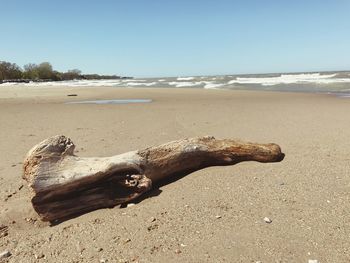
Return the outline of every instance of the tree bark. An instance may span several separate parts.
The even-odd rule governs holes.
[[[152,188],[152,184],[176,175],[185,174],[210,166],[232,165],[243,161],[276,162],[283,160],[284,156],[279,146],[275,144],[265,144],[249,143],[232,140],[217,140],[213,137],[205,137],[185,139],[171,142],[158,146],[137,151],[133,151],[110,157],[96,157],[84,158],[73,155],[75,146],[71,140],[64,136],[54,136],[43,141],[32,148],[28,153],[24,162],[24,173],[23,177],[28,183],[31,189],[33,207],[43,221],[51,221],[59,220],[100,208],[110,207],[130,201],[138,197]]]

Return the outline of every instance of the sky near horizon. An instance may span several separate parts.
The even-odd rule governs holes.
[[[64,0],[56,1],[34,0],[0,0],[0,23],[1,27],[0,42],[0,60],[10,61],[19,65],[49,61],[57,71],[79,68],[84,73],[115,74],[126,76],[149,77],[257,73],[344,70],[350,70],[350,0],[297,0],[293,1],[279,0],[249,0],[243,1],[215,0],[113,0],[90,1],[84,0]]]

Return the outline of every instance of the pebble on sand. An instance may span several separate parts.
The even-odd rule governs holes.
[[[42,253],[38,253],[40,254],[35,254],[35,258],[37,259],[41,259],[45,257],[46,256]]]
[[[155,222],[156,220],[156,218],[155,217],[151,217],[149,220],[149,222]]]
[[[272,223],[272,220],[270,218],[266,217],[263,218],[265,219],[263,219],[265,223],[269,223],[268,224]]]
[[[0,260],[10,257],[12,255],[11,252],[10,252],[7,250],[6,250],[0,253]]]

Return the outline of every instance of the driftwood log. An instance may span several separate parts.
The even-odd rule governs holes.
[[[24,178],[28,183],[31,189],[33,206],[43,221],[55,221],[100,208],[110,207],[131,201],[151,189],[152,184],[175,175],[183,175],[210,166],[232,165],[243,161],[278,162],[285,158],[279,146],[275,144],[264,144],[248,143],[232,140],[218,140],[210,136],[174,141],[158,146],[137,151],[133,151],[110,157],[99,158],[99,157],[84,158],[74,155],[75,146],[71,140],[64,136],[54,136],[43,141],[32,148],[28,153],[24,162]]]

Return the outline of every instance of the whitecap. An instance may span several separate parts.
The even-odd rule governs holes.
[[[216,83],[206,82],[206,85],[205,83],[204,89],[219,89],[217,88],[222,87],[226,85],[224,84],[220,84]]]
[[[202,84],[202,82],[184,82],[172,81],[174,82],[170,82],[167,84],[172,85],[176,87],[186,87],[197,86]]]
[[[146,82],[140,83],[130,82],[132,83],[126,83],[126,86],[148,86],[146,87],[152,86],[157,84],[157,82],[153,82],[147,83]]]
[[[335,78],[336,74],[325,74],[321,75],[320,73],[302,73],[300,74],[281,74],[280,76],[268,77],[238,77],[234,80],[229,81],[228,84],[260,84],[264,86],[269,86],[281,84],[306,83],[328,84],[335,83],[339,83],[350,82],[350,78]]]
[[[192,80],[195,78],[193,77],[178,77],[177,80],[181,81],[182,80],[186,81],[187,80]]]

